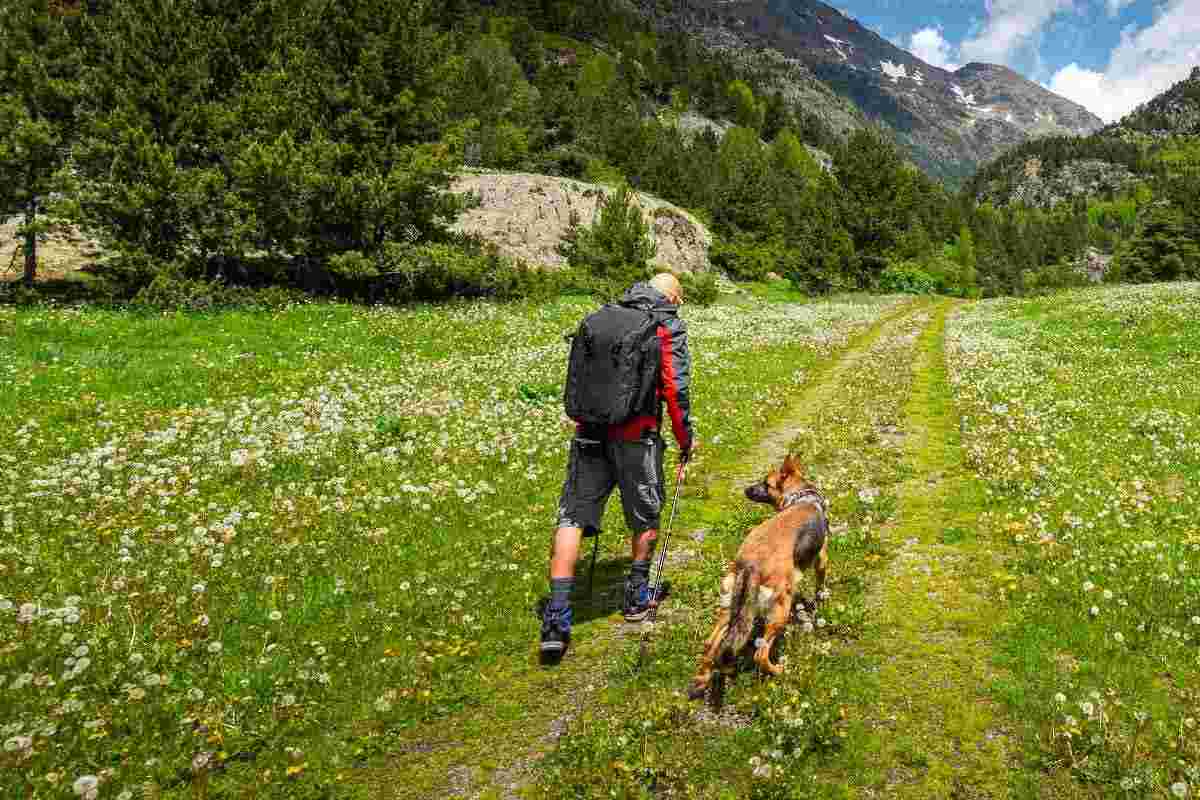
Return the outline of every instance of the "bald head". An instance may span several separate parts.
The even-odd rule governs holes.
[[[649,282],[651,286],[664,295],[672,302],[678,305],[683,301],[683,289],[678,279],[671,273],[663,272],[655,275]]]

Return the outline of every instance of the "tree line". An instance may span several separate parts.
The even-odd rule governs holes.
[[[619,0],[345,0],[336,4],[299,0],[76,0],[0,0],[0,215],[20,217],[27,279],[33,280],[39,240],[56,224],[77,224],[103,242],[103,277],[126,296],[174,281],[272,285],[372,296],[382,287],[401,299],[477,291],[521,293],[545,282],[536,271],[507,263],[481,243],[453,234],[450,226],[471,200],[449,191],[455,174],[466,167],[529,171],[586,179],[652,193],[691,210],[711,225],[716,237],[711,260],[735,278],[756,279],[776,272],[811,292],[864,288],[1001,293],[1039,284],[1020,275],[1065,262],[1107,223],[1086,208],[1050,212],[994,210],[955,195],[902,159],[887,130],[867,126],[843,139],[814,111],[786,100],[771,69],[707,50],[685,34],[658,30]],[[578,267],[612,262],[592,246]],[[810,146],[829,153],[829,170],[814,160]],[[598,234],[580,241],[618,241]],[[716,124],[688,125],[699,116]]]

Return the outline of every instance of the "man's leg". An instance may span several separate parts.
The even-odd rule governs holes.
[[[627,526],[635,533],[631,539],[632,563],[626,582],[624,609],[625,618],[629,621],[638,621],[646,616],[650,609],[649,574],[659,526],[663,495],[662,466],[663,447],[661,438],[656,435],[634,442],[621,442],[614,445],[614,462],[618,467],[618,479]]]
[[[551,594],[548,608],[556,612],[567,609],[570,605],[570,597],[575,585],[575,567],[578,557],[583,533],[582,528],[570,526],[556,528],[549,568],[549,582]]]
[[[569,599],[575,584],[574,574],[585,526],[598,527],[607,499],[615,485],[613,470],[608,462],[602,443],[577,439],[573,441],[559,505],[558,525],[554,533],[549,569],[551,598],[544,612],[541,636],[541,650],[545,656],[558,657],[567,649],[573,617]]]
[[[578,559],[582,538],[582,528],[576,527],[558,527],[555,532],[550,563],[550,579],[573,579],[575,575],[575,566]]]

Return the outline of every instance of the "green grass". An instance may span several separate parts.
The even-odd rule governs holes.
[[[696,420],[705,448],[691,471],[672,545],[672,594],[655,629],[648,664],[636,669],[639,629],[620,625],[613,593],[629,563],[618,503],[608,509],[594,598],[579,583],[575,647],[555,671],[536,666],[534,607],[545,591],[546,555],[568,435],[557,407],[567,332],[590,305],[579,298],[544,305],[475,303],[387,310],[316,304],[269,314],[141,315],[95,309],[0,310],[0,568],[0,740],[0,796],[65,797],[78,776],[101,775],[103,796],[236,797],[439,797],[458,789],[483,796],[626,797],[1144,797],[1200,786],[1195,676],[1200,609],[1199,442],[1200,286],[1084,290],[1042,298],[974,303],[849,297],[799,304],[765,290],[686,310],[696,362]],[[746,670],[727,687],[725,709],[708,715],[682,697],[713,616],[718,578],[748,529],[768,514],[738,494],[787,449],[799,454],[833,504],[831,595],[813,632],[792,629],[783,646],[786,674],[766,681]],[[216,766],[193,774],[192,759],[207,752]]]
[[[999,661],[1009,674],[996,684],[996,693],[1023,722],[1028,764],[1056,781],[1058,796],[1164,796],[1173,784],[1200,784],[1200,750],[1192,729],[1200,707],[1189,676],[1195,674],[1200,588],[1193,575],[1200,549],[1200,533],[1196,526],[1200,398],[1196,391],[1200,288],[1193,284],[1065,293],[1044,299],[983,304],[961,318],[951,331],[952,351],[970,356],[951,359],[970,461],[988,485],[984,528],[1004,553],[1013,581],[998,587],[998,602],[1012,608],[1012,622],[995,637]]]
[[[0,689],[6,701],[4,740],[12,739],[20,769],[0,771],[1,794],[41,795],[82,775],[101,775],[113,796],[149,784],[166,797],[191,794],[191,762],[198,753],[213,752],[210,790],[222,796],[250,791],[258,796],[380,795],[371,775],[386,775],[386,791],[419,790],[418,780],[396,781],[395,759],[474,743],[477,764],[500,759],[491,737],[508,721],[519,731],[535,698],[554,692],[555,679],[531,669],[537,626],[533,608],[545,590],[546,552],[569,434],[557,402],[568,332],[591,304],[569,299],[546,305],[472,303],[390,310],[315,303],[272,314],[140,315],[94,309],[0,309],[0,375],[10,388],[0,400],[0,526]],[[687,309],[696,361],[695,420],[707,443],[695,474],[747,444],[782,406],[798,374],[827,360],[900,298],[835,303]],[[602,550],[602,575],[620,576],[627,557],[614,502]],[[605,642],[603,616],[577,628],[580,653]],[[507,687],[507,704],[496,702],[497,686]]]

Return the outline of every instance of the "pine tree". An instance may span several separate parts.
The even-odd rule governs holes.
[[[1118,256],[1118,266],[1115,274],[1125,281],[1138,283],[1200,277],[1200,245],[1189,236],[1182,213],[1173,207],[1155,207],[1148,213],[1141,230],[1125,247]]]
[[[23,282],[31,285],[37,276],[37,243],[54,224],[53,214],[47,214],[50,195],[62,186],[62,170],[77,132],[75,108],[79,93],[78,79],[81,62],[82,12],[79,6],[44,0],[13,0],[5,3],[0,22],[0,124],[0,220],[16,213],[24,219],[17,232],[24,242]]]
[[[627,184],[623,184],[600,204],[596,219],[592,225],[583,228],[575,218],[559,249],[571,266],[582,269],[596,281],[597,290],[604,294],[616,294],[632,282],[645,277],[649,263],[656,253],[656,247],[650,235],[650,228],[634,198],[633,192]]]

